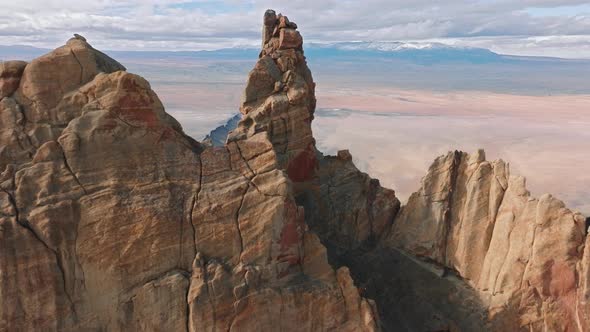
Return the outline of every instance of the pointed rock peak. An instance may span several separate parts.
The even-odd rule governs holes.
[[[0,120],[0,171],[9,163],[23,165],[33,158],[37,149],[47,142],[57,139],[69,122],[81,115],[89,102],[88,95],[93,97],[107,90],[89,92],[88,84],[95,81],[95,86],[101,83],[102,74],[118,73],[109,77],[113,84],[118,77],[122,83],[125,69],[121,64],[88,44],[85,38],[76,34],[62,46],[28,63],[23,61],[12,61],[0,62],[0,111],[3,115]],[[42,150],[36,161],[45,160],[49,150]],[[120,100],[108,99],[113,104],[120,104]],[[142,90],[149,91],[149,84],[145,83]],[[111,84],[103,84],[111,90],[115,90]],[[129,86],[126,86],[126,92],[131,94]],[[80,91],[84,86],[88,86],[86,90]],[[102,81],[107,80],[102,76]]]
[[[290,22],[287,17],[280,14],[277,15],[275,11],[270,9],[265,12],[263,20],[262,48],[261,57],[272,54],[277,50],[284,50],[293,49],[302,51],[303,38],[297,30],[297,24]]]
[[[252,136],[260,132],[266,132],[279,156],[279,163],[282,169],[287,169],[291,179],[297,182],[309,179],[314,172],[317,162],[316,158],[315,141],[312,136],[311,125],[316,104],[315,93],[315,84],[303,54],[302,37],[296,29],[297,25],[281,14],[277,14],[272,10],[266,10],[263,19],[262,48],[258,62],[248,76],[240,110],[244,116],[237,128],[228,139],[230,141]]]
[[[86,38],[78,34],[74,34],[74,38],[80,40],[84,41],[85,42],[87,41]]]
[[[58,105],[65,94],[91,81],[100,73],[109,73],[127,70],[120,63],[103,53],[95,49],[81,36],[77,35],[69,40],[66,44],[32,61],[23,70],[20,87],[16,94],[16,99],[25,109],[26,117],[33,122],[45,122],[51,118],[60,118],[51,114]]]
[[[74,34],[74,37],[69,39],[66,44],[66,45],[53,51],[49,54],[54,54],[63,48],[69,49],[74,55],[78,55],[77,51],[78,52],[85,53],[89,53],[89,55],[95,63],[98,71],[101,72],[109,73],[122,70],[125,71],[126,69],[122,64],[110,57],[104,53],[96,49],[89,44],[86,38],[78,34]],[[82,67],[85,64],[81,63]]]

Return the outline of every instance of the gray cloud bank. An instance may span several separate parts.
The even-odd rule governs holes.
[[[161,50],[166,49],[185,50],[215,49],[258,44],[261,15],[266,8],[273,8],[288,15],[299,24],[306,40],[319,42],[352,41],[434,40],[462,45],[485,47],[497,52],[512,54],[558,56],[578,58],[590,58],[590,5],[587,1],[571,0],[476,1],[454,0],[441,1],[409,0],[323,0],[260,1],[212,0],[187,1],[179,0],[99,0],[95,1],[53,0],[22,0],[3,3],[0,15],[0,44],[21,44],[52,48],[59,45],[74,32],[83,34],[96,46],[105,49],[132,50]]]

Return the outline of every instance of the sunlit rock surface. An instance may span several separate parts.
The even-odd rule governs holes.
[[[147,81],[127,72],[113,60],[94,49],[80,36],[7,77],[21,82],[18,88],[2,98],[3,148],[0,237],[1,330],[113,330],[267,331],[276,330],[379,330],[374,302],[361,297],[345,267],[335,270],[328,263],[326,249],[305,223],[304,209],[296,204],[292,183],[282,170],[268,133],[263,132],[231,141],[227,146],[206,148],[185,135],[177,121],[168,115]],[[313,92],[299,99],[313,100]],[[297,67],[308,71],[303,60]]]
[[[483,150],[473,155],[454,151],[435,160],[420,189],[403,208],[392,190],[380,187],[379,181],[357,170],[347,149],[327,157],[317,150],[311,129],[315,108],[315,83],[307,66],[297,25],[274,11],[265,12],[261,56],[248,78],[240,110],[242,118],[223,146],[206,146],[185,135],[180,124],[167,113],[148,82],[92,47],[80,35],[68,41],[66,45],[29,63],[7,62],[0,66],[0,265],[0,330],[87,331],[355,331],[590,330],[590,259],[586,248],[586,220],[549,194],[538,199],[530,198],[523,178],[512,176],[505,161],[486,162]]]

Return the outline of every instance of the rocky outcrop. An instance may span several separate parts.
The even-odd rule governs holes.
[[[58,138],[69,122],[82,114],[84,105],[88,104],[87,96],[77,92],[78,88],[90,82],[100,72],[109,73],[125,69],[122,65],[93,48],[82,38],[72,38],[63,46],[46,55],[36,59],[28,64],[18,61],[10,61],[2,64],[0,74],[0,113],[2,145],[0,149],[0,169],[4,169],[9,163],[21,163],[31,161],[35,151],[44,143]]]
[[[16,91],[20,83],[20,80],[27,63],[23,61],[8,61],[0,63],[0,99],[10,96]]]
[[[488,320],[494,330],[586,330],[584,319],[580,319],[580,302],[585,300],[579,297],[580,277],[585,275],[581,268],[586,232],[585,217],[566,208],[562,202],[549,195],[534,199],[525,188],[525,178],[511,175],[507,164],[502,160],[487,162],[482,150],[473,155],[455,151],[437,158],[424,179],[420,191],[412,195],[396,219],[392,232],[383,246],[394,247],[444,269],[449,269],[476,292],[483,306],[488,312]]]
[[[329,248],[332,261],[336,263],[340,255],[363,246],[374,245],[376,241],[391,225],[400,205],[393,191],[381,187],[378,181],[359,171],[354,165],[348,151],[340,151],[337,156],[325,156],[316,149],[311,127],[316,105],[314,81],[307,65],[302,47],[302,38],[296,30],[297,25],[284,16],[267,10],[264,17],[263,46],[259,60],[249,75],[241,107],[243,118],[236,129],[229,135],[229,141],[250,137],[264,131],[272,144],[280,168],[284,170],[293,184],[296,202],[305,208],[305,221]]]
[[[523,178],[511,176],[506,162],[487,162],[482,151],[472,156],[455,151],[437,159],[417,192],[402,209],[394,193],[354,167],[350,153],[344,149],[335,156],[325,156],[316,149],[311,127],[315,106],[315,83],[307,66],[297,25],[274,11],[264,13],[263,44],[259,59],[248,78],[240,110],[243,116],[222,147],[202,144],[185,135],[180,124],[167,113],[148,83],[93,47],[79,34],[62,47],[27,64],[22,62],[2,63],[0,73],[0,331],[27,330],[60,331],[318,331],[557,330],[590,330],[590,255],[586,249],[586,220],[549,195],[533,200],[526,190]]]
[[[3,98],[2,120],[10,121],[24,143],[3,135],[2,145],[12,149],[4,160],[0,196],[0,291],[3,301],[0,311],[0,330],[36,330],[59,331],[99,330],[118,331],[128,330],[255,331],[380,330],[374,302],[361,297],[345,266],[336,270],[329,265],[326,249],[305,222],[305,211],[296,201],[292,182],[285,173],[268,132],[260,131],[234,139],[223,147],[206,147],[186,136],[178,122],[168,115],[147,81],[126,71],[113,60],[93,48],[79,35],[66,45],[26,65],[16,91]]]
[[[204,138],[202,143],[206,145],[216,146],[219,147],[224,146],[227,140],[229,133],[235,129],[241,119],[241,114],[237,114],[229,119],[225,124],[218,127],[213,130]]]

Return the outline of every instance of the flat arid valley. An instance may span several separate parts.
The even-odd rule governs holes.
[[[365,72],[364,62],[352,63],[336,58],[328,60],[310,58],[309,62],[318,86],[316,92],[318,103],[313,129],[320,151],[333,154],[344,147],[352,152],[356,166],[377,178],[389,188],[394,188],[403,202],[419,186],[420,181],[434,157],[455,149],[472,152],[482,147],[491,159],[502,158],[509,161],[514,172],[526,176],[529,188],[535,194],[552,193],[572,206],[590,216],[590,156],[590,79],[590,61],[583,62],[583,68],[577,68],[578,61],[547,73],[538,73],[535,78],[519,77],[528,73],[523,69],[510,71],[510,64],[496,63],[470,65],[480,81],[471,86],[452,86],[441,76],[438,83],[431,82],[439,75],[458,75],[452,71],[462,65],[420,65],[380,60],[392,78]],[[169,112],[182,123],[185,131],[195,138],[200,139],[235,115],[244,85],[243,79],[252,64],[252,60],[218,60],[184,59],[181,65],[154,60],[143,62],[132,57],[125,63],[137,73],[144,71]],[[413,80],[395,78],[397,68],[410,65],[418,68]],[[496,70],[509,71],[506,77],[496,77],[488,72]],[[544,70],[547,65],[533,65],[528,71]],[[568,66],[579,69],[582,73],[574,74]],[[325,69],[324,61],[330,61],[332,68]],[[194,72],[202,73],[202,77],[192,78]],[[567,87],[576,87],[574,93]]]
[[[502,158],[510,162],[514,173],[526,175],[530,190],[537,195],[553,193],[572,207],[590,215],[590,156],[590,112],[590,94],[561,94],[552,95],[541,92],[527,94],[511,94],[487,90],[442,90],[428,89],[418,90],[404,89],[403,84],[373,86],[356,83],[354,78],[342,73],[340,79],[348,84],[339,84],[337,80],[329,78],[317,89],[318,107],[313,125],[314,133],[321,151],[333,154],[344,147],[352,151],[356,166],[378,179],[389,188],[396,188],[396,193],[404,200],[419,186],[420,180],[435,156],[454,149],[472,152],[483,147],[490,158]],[[185,85],[165,84],[154,87],[165,103],[172,105],[167,110],[183,123],[186,131],[196,138],[202,138],[213,128],[222,124],[236,113],[233,106],[238,103],[243,85],[239,80],[224,87],[213,85],[204,89],[201,84],[189,83]],[[590,80],[585,87],[590,92]],[[321,75],[316,81],[322,84]],[[199,105],[196,112],[193,105]]]
[[[398,1],[291,1],[102,1],[95,4],[29,0],[5,5],[10,15],[0,14],[0,202],[0,332],[19,331],[418,331],[568,331],[590,331],[590,6],[576,1],[444,1],[439,4]]]

